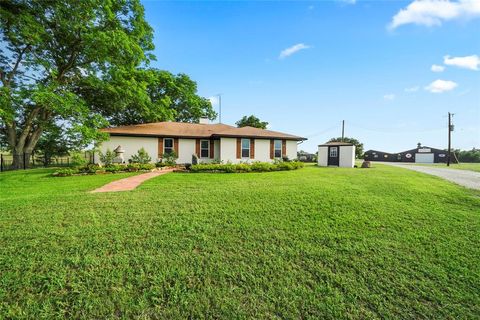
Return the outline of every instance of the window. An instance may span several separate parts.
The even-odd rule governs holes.
[[[338,151],[337,147],[331,147],[330,150],[330,157],[337,157],[338,155]]]
[[[282,141],[280,140],[274,140],[274,158],[281,158],[282,156]]]
[[[173,138],[165,138],[164,141],[164,154],[169,154],[173,152],[174,150],[174,142]]]
[[[250,156],[250,139],[242,139],[241,142],[241,154],[242,158],[249,158]]]
[[[209,148],[210,143],[209,140],[201,140],[200,143],[200,157],[203,158],[209,158],[210,151]]]

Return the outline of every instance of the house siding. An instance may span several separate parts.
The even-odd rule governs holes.
[[[124,158],[126,163],[134,155],[143,147],[147,152],[151,158],[155,162],[158,157],[157,150],[158,152],[158,139],[153,137],[133,137],[115,136],[111,136],[109,140],[103,142],[100,147],[100,152],[105,153],[108,149],[112,151],[120,145],[125,149]],[[95,157],[95,162],[98,163],[100,162],[98,156]]]
[[[254,158],[237,158],[237,138],[222,138],[213,140],[213,158],[199,158],[199,163],[208,163],[214,161],[220,161],[233,163],[258,161],[267,162],[274,161],[270,158],[271,148],[271,139],[251,139],[251,145],[254,149],[252,153]],[[100,149],[103,153],[108,149],[113,150],[120,145],[125,149],[124,157],[126,162],[143,147],[148,153],[154,162],[158,161],[158,154],[163,154],[163,150],[158,149],[160,145],[163,145],[163,137],[150,137],[110,136],[110,139],[102,143]],[[191,138],[177,138],[175,146],[178,151],[177,156],[178,156],[177,163],[182,164],[192,163],[192,155],[197,153],[196,147],[197,139]],[[285,149],[286,156],[290,159],[297,159],[297,141],[286,140],[285,145]],[[98,156],[96,158],[98,163]]]

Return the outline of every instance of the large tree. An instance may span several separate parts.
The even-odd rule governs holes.
[[[142,104],[142,102],[137,100],[130,103],[124,107],[105,101],[105,106],[100,108],[103,112],[104,116],[108,118],[111,124],[116,125],[125,125],[168,120],[172,120],[180,122],[198,122],[201,117],[206,117],[212,120],[216,118],[216,114],[209,100],[197,94],[197,84],[185,74],[179,74],[175,75],[167,71],[155,69],[137,70],[136,77],[137,81],[147,84],[145,88],[147,104]],[[109,95],[103,95],[108,98]],[[122,109],[120,113],[118,109]]]
[[[92,111],[89,96],[80,94],[90,88],[91,91],[108,90],[125,104],[147,97],[143,95],[135,96],[141,90],[142,84],[136,82],[132,75],[140,64],[148,62],[150,57],[148,52],[153,49],[152,39],[153,31],[145,20],[143,9],[138,0],[107,1],[101,0],[77,1],[60,0],[52,1],[9,0],[0,2],[0,36],[2,43],[0,50],[0,129],[5,136],[16,160],[24,153],[29,156],[40,138],[45,127],[53,122],[60,122],[71,130],[77,130],[86,140],[96,136],[97,128],[107,124],[100,114]],[[103,83],[104,79],[115,81],[115,87],[109,87]]]
[[[359,159],[363,157],[363,153],[364,153],[363,149],[364,149],[363,143],[354,138],[344,137],[343,139],[340,137],[336,137],[338,138],[332,138],[327,142],[344,142],[354,144],[356,148],[355,147],[356,158]]]
[[[257,128],[266,129],[268,125],[268,122],[261,121],[260,119],[253,115],[249,115],[251,116],[246,116],[242,117],[239,121],[236,122],[237,127],[243,127],[248,126]]]

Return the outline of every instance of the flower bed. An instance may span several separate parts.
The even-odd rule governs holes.
[[[190,166],[190,171],[195,173],[199,172],[220,173],[234,173],[257,172],[284,171],[289,170],[294,170],[299,169],[304,167],[304,163],[297,161],[291,161],[289,162],[280,162],[276,163],[262,162],[244,163],[234,164],[230,163],[224,164],[199,164]]]
[[[159,166],[154,164],[148,163],[144,164],[136,163],[129,164],[111,164],[103,167],[96,164],[92,164],[85,166],[70,168],[60,169],[54,172],[52,175],[57,177],[61,177],[77,175],[81,175],[92,174],[90,175],[99,174],[117,173],[134,172],[146,172],[156,170],[162,170],[166,166]]]

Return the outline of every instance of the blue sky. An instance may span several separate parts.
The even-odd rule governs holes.
[[[437,1],[371,1],[346,1],[144,1],[147,19],[155,30],[155,67],[177,73],[186,73],[198,83],[199,94],[207,98],[222,93],[222,123],[233,124],[243,116],[253,114],[270,123],[269,129],[300,135],[310,139],[299,148],[314,152],[318,144],[341,134],[341,120],[346,121],[346,134],[362,141],[366,148],[395,152],[414,148],[417,142],[433,147],[446,148],[447,111],[453,112],[456,129],[453,135],[453,147],[464,149],[480,147],[480,0]]]

